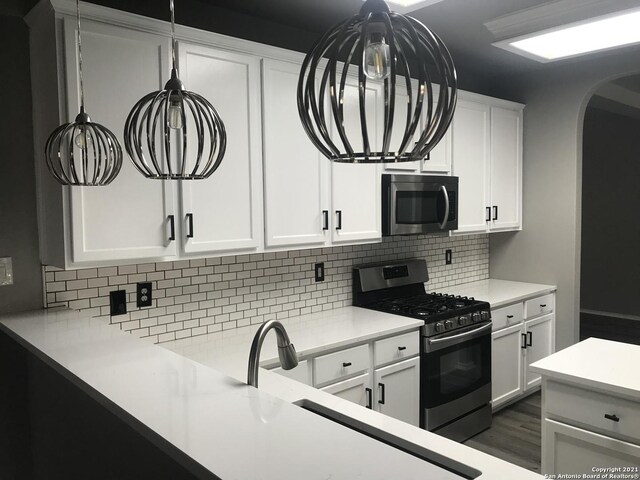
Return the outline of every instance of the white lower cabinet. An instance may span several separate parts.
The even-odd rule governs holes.
[[[370,408],[371,396],[371,375],[368,373],[330,385],[320,389],[320,390],[334,395],[349,401],[365,407]]]
[[[527,309],[523,305],[533,302],[539,302],[541,298],[550,305],[554,305],[555,294],[541,296],[491,311],[494,324],[494,330],[492,334],[492,406],[494,410],[503,405],[538,387],[540,383],[540,376],[530,371],[529,365],[553,353],[555,348],[555,315],[553,311],[544,315],[539,315],[538,311]],[[523,318],[523,313],[528,311],[532,318]]]
[[[406,422],[415,426],[419,426],[420,370],[420,357],[412,358],[374,371],[374,385],[375,389],[374,402],[374,409],[389,416]]]
[[[273,368],[271,371],[278,374],[297,381],[306,385],[312,386],[312,377],[310,369],[310,361],[304,360],[299,362],[295,368],[289,370],[285,370],[280,367]]]
[[[584,474],[594,475],[593,468],[618,468],[631,467],[630,475],[636,475],[640,457],[640,445],[620,440],[563,423],[544,418],[543,424],[542,471],[546,474],[558,475],[563,474],[579,475]]]

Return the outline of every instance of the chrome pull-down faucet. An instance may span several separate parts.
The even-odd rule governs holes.
[[[284,370],[290,370],[298,365],[298,360],[296,350],[291,342],[283,325],[279,321],[271,320],[262,324],[256,333],[252,343],[249,358],[247,383],[257,388],[258,384],[259,360],[262,345],[269,330],[274,329],[277,336],[278,353],[281,365]]]

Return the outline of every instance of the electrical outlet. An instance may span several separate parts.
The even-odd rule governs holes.
[[[136,300],[138,308],[149,307],[152,305],[152,285],[150,281],[145,283],[137,283],[137,291]]]
[[[127,313],[127,299],[125,290],[119,290],[110,292],[110,315],[115,316],[125,314]]]
[[[445,264],[448,265],[452,264],[452,251],[451,249],[447,249],[445,252]]]
[[[12,257],[2,257],[0,260],[0,286],[5,286],[13,284],[12,261]]]
[[[316,282],[320,282],[324,281],[325,277],[324,263],[320,262],[322,263],[316,263],[314,267],[315,273],[315,280]]]

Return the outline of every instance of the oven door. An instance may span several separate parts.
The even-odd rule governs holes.
[[[491,322],[485,322],[434,337],[423,339],[421,398],[423,408],[430,409],[446,404],[467,396],[480,389],[484,391],[491,381]],[[486,402],[490,401],[489,397]]]
[[[386,221],[383,221],[383,235],[391,235],[423,234],[437,232],[443,232],[457,228],[457,185],[452,177],[443,177],[443,181],[404,181],[398,174],[389,184],[388,196],[389,202],[385,207],[385,213]]]

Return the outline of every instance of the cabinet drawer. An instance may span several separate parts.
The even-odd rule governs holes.
[[[383,339],[375,342],[374,347],[374,361],[376,367],[419,355],[420,340],[420,336],[419,332],[411,332],[405,334]]]
[[[615,437],[624,437],[634,440],[640,440],[640,403],[602,393],[597,392],[556,382],[549,381],[546,390],[546,410],[548,414],[553,414],[568,420],[577,422],[595,430],[604,432],[608,435]],[[613,415],[613,419],[604,417]]]
[[[539,297],[529,300],[525,301],[524,315],[526,319],[550,313],[554,311],[555,305],[555,294],[550,294]]]
[[[326,355],[318,357],[314,359],[314,382],[316,386],[328,383],[346,377],[361,373],[367,370],[370,364],[369,349],[369,345],[362,345]]]
[[[492,322],[492,331],[495,331],[521,323],[523,320],[523,303],[517,303],[509,306],[491,310]]]
[[[308,360],[303,360],[294,368],[290,370],[285,370],[279,367],[269,370],[278,374],[297,381],[302,383],[306,385],[311,385],[311,377],[308,366]]]

